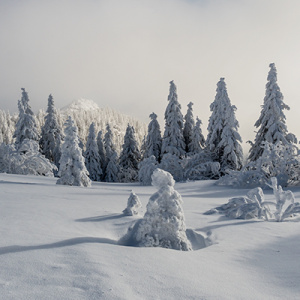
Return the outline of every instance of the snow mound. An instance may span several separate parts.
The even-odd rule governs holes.
[[[85,99],[81,98],[74,101],[70,104],[66,106],[61,110],[64,111],[89,111],[98,110],[99,108],[98,104],[96,104],[93,100]]]

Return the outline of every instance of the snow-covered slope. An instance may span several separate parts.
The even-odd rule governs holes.
[[[149,198],[156,190],[152,187],[146,187],[135,184],[121,184],[93,183],[92,188],[83,188],[55,185],[55,178],[0,174],[0,299],[131,299],[284,299],[299,299],[300,291],[300,236],[300,223],[298,219],[280,223],[254,220],[232,220],[220,215],[202,215],[205,211],[224,203],[231,197],[245,195],[246,191],[215,186],[213,181],[178,183],[174,187],[182,196],[187,227],[195,232],[204,236],[209,232],[213,245],[202,249],[188,252],[156,248],[141,248],[122,246],[117,241],[127,232],[127,228],[143,215]],[[133,188],[143,205],[140,216],[123,216],[122,211]],[[300,197],[300,188],[293,188],[297,202]],[[266,198],[272,197],[271,192],[266,192]]]

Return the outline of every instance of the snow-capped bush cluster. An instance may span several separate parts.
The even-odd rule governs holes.
[[[208,215],[216,213],[222,213],[231,218],[246,219],[257,218],[267,220],[265,221],[274,220],[280,222],[295,215],[300,213],[300,203],[295,201],[293,193],[290,191],[283,191],[281,185],[277,186],[277,177],[272,177],[270,186],[273,190],[275,201],[266,201],[264,195],[263,190],[259,187],[250,190],[245,197],[238,197],[229,199],[228,203],[210,210],[204,213]]]
[[[266,92],[260,116],[255,125],[258,130],[254,142],[252,142],[248,161],[243,165],[242,139],[238,132],[239,124],[235,116],[236,107],[230,102],[224,77],[217,83],[216,96],[210,106],[211,114],[208,124],[208,134],[206,140],[202,133],[201,120],[197,117],[195,122],[192,102],[188,103],[187,114],[183,116],[178,98],[176,84],[171,80],[166,110],[164,131],[162,135],[156,113],[151,114],[147,134],[143,125],[131,118],[106,110],[102,110],[92,101],[85,103],[90,109],[82,110],[83,100],[78,101],[62,113],[55,108],[52,95],[49,96],[47,112],[34,115],[30,107],[27,92],[22,88],[22,98],[18,103],[19,113],[18,118],[0,111],[0,140],[2,144],[0,154],[0,172],[20,172],[18,168],[8,168],[3,160],[16,160],[14,151],[18,151],[25,139],[40,143],[38,151],[59,168],[59,172],[54,171],[54,176],[62,176],[62,169],[76,169],[83,173],[82,182],[78,179],[72,181],[69,173],[68,184],[91,185],[84,179],[87,174],[91,180],[111,182],[140,182],[145,185],[150,185],[152,172],[158,168],[168,171],[176,181],[214,179],[219,179],[219,184],[246,187],[265,186],[271,177],[276,177],[281,185],[285,186],[299,181],[299,157],[296,145],[297,139],[293,134],[288,132],[283,111],[290,108],[283,102],[283,96],[277,83],[277,71],[274,64],[270,64],[270,69],[267,80]],[[70,127],[70,122],[74,123],[71,130],[66,129],[63,135],[62,124],[67,118],[66,127]],[[126,122],[126,130],[120,126]],[[87,170],[83,170],[82,160],[84,164]],[[76,149],[76,156],[71,149]]]

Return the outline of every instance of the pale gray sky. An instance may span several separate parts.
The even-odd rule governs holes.
[[[203,122],[203,129],[205,133],[210,114],[209,105],[214,100],[216,85],[221,76],[225,78],[231,103],[237,106],[237,118],[240,123],[240,132],[244,141],[254,138],[254,123],[258,119],[264,96],[269,63],[275,62],[278,72],[278,83],[291,111],[286,113],[288,129],[300,138],[300,130],[298,125],[300,64],[300,17],[300,1],[295,0],[92,0],[0,0],[0,108],[17,112],[17,102],[21,94],[20,87],[25,87],[29,94],[32,108],[36,111],[46,107],[48,95],[52,93],[57,107],[62,107],[79,98],[92,99],[102,107],[108,106],[148,122],[149,113],[156,112],[162,122],[167,100],[170,80],[174,80],[178,90],[179,101],[185,115],[187,102],[194,101],[194,112]],[[161,121],[162,132],[164,125]]]

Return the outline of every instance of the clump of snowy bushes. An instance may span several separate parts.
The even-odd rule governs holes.
[[[128,234],[124,237],[123,242],[126,241],[125,244],[143,247],[160,247],[186,251],[192,250],[192,247],[187,237],[184,214],[182,206],[182,200],[181,196],[174,188],[175,182],[171,174],[160,169],[156,169],[153,173],[152,178],[152,185],[157,188],[158,191],[151,196],[147,205],[147,210],[143,218],[136,223],[133,228],[130,228]]]
[[[0,172],[13,174],[30,175],[38,175],[54,177],[53,172],[58,168],[53,164],[43,155],[39,151],[39,147],[38,142],[28,139],[24,139],[17,149],[17,151],[13,145],[5,145],[4,143],[0,145]]]
[[[250,190],[245,197],[237,197],[229,199],[228,203],[210,210],[204,213],[208,215],[216,213],[221,213],[231,218],[244,219],[259,218],[267,221],[274,220],[280,222],[300,212],[300,203],[295,201],[293,193],[290,191],[283,191],[281,185],[278,186],[277,179],[272,177],[270,186],[273,190],[275,201],[266,201],[264,195],[263,190],[259,187]]]
[[[127,205],[126,209],[123,210],[123,213],[128,216],[138,215],[138,209],[142,207],[142,205],[137,195],[132,191],[128,199]]]
[[[228,174],[219,179],[217,185],[225,185],[240,188],[248,188],[260,186],[261,187],[267,187],[271,177],[276,177],[281,186],[287,186],[299,182],[300,160],[298,155],[296,146],[292,144],[285,145],[280,141],[274,144],[266,142],[263,143],[263,151],[261,157],[254,161],[250,162],[239,171],[229,171]]]

